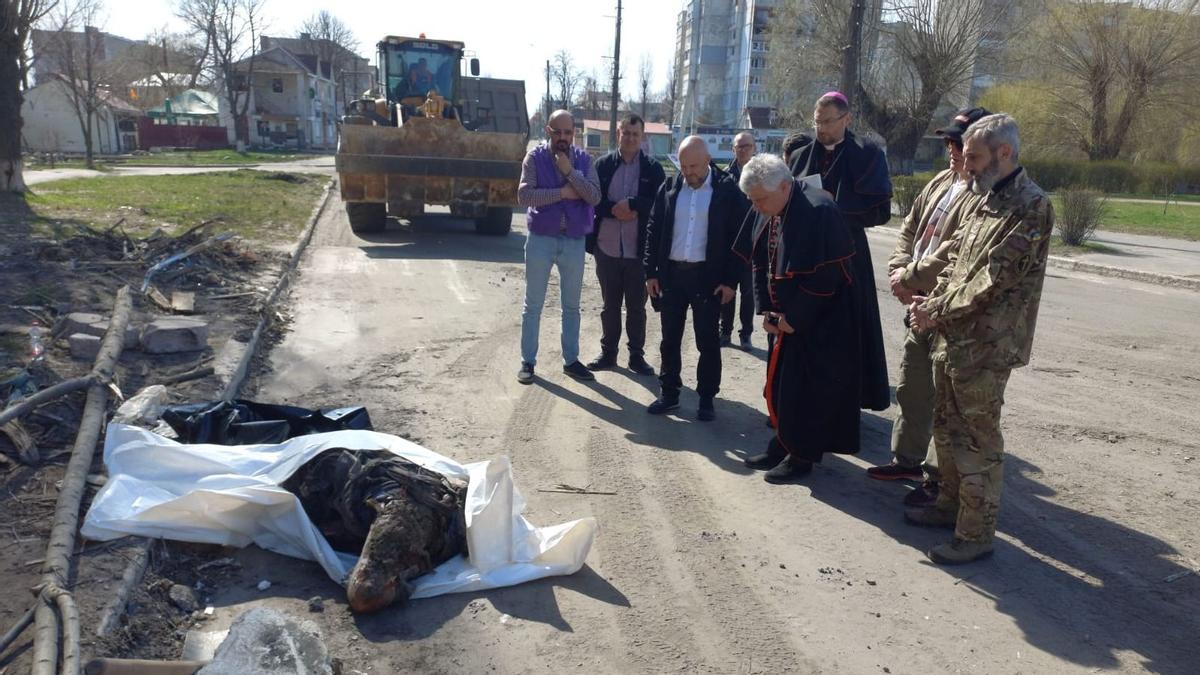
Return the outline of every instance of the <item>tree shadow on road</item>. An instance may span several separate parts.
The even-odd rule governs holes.
[[[476,234],[472,221],[443,216],[428,216],[415,219],[408,227],[395,224],[395,219],[389,219],[389,227],[382,232],[356,235],[361,239],[371,244],[360,247],[371,259],[440,259],[506,263],[523,263],[526,237],[523,232],[511,232],[503,236],[491,236]]]
[[[1155,673],[1196,673],[1196,637],[1200,632],[1200,574],[1186,575],[1169,584],[1165,580],[1188,570],[1171,559],[1180,552],[1164,541],[1099,516],[1070,509],[1051,500],[1056,492],[1034,479],[1042,472],[1029,462],[1009,454],[1006,458],[1005,491],[995,555],[990,561],[943,569],[954,582],[994,601],[996,609],[1012,617],[1030,645],[1082,667],[1119,668],[1118,652],[1134,652],[1141,657],[1141,666]],[[929,547],[949,539],[949,531],[917,528],[904,522],[901,494],[894,484],[865,480],[858,465],[834,458],[807,483],[812,497],[870,524],[922,555]]]
[[[574,632],[573,628],[563,615],[556,594],[556,589],[568,590],[616,607],[630,607],[630,601],[621,591],[586,565],[571,576],[548,577],[514,586],[477,592],[458,593],[411,601],[406,607],[394,607],[375,614],[355,616],[354,623],[365,638],[373,642],[412,641],[424,639],[434,634],[445,624],[465,611],[479,612],[483,607],[474,600],[487,600],[496,612],[519,620],[544,624],[562,632]]]

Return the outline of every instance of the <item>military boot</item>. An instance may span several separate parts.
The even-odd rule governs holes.
[[[927,554],[930,560],[940,565],[958,565],[989,557],[993,554],[993,546],[991,542],[985,543],[968,541],[955,537],[952,541],[932,548]]]
[[[957,513],[940,509],[934,506],[913,508],[906,508],[904,512],[905,520],[912,524],[924,527],[953,529],[956,527]]]

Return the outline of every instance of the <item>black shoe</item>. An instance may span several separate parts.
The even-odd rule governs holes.
[[[655,374],[655,370],[643,357],[637,356],[639,357],[631,357],[628,363],[628,368],[637,375],[648,376],[652,376]]]
[[[727,347],[731,346],[732,342],[732,333],[721,333],[720,338],[720,347]]]
[[[866,471],[868,477],[878,480],[919,480],[923,479],[923,471],[918,467],[904,467],[894,462],[887,465],[869,467]]]
[[[604,370],[617,366],[616,356],[613,354],[603,353],[586,366],[589,370],[594,371]]]
[[[746,467],[757,470],[767,470],[776,467],[787,454],[768,451],[745,458],[743,462]]]
[[[911,491],[904,497],[903,502],[905,506],[918,507],[932,506],[936,502],[939,491],[939,483],[934,481],[927,480],[915,489]]]
[[[678,396],[671,397],[665,396],[661,396],[647,407],[647,413],[655,415],[660,415],[679,408],[679,403]]]
[[[753,344],[749,335],[744,335],[740,337],[740,346],[743,351],[749,352],[753,350]]]
[[[700,421],[712,421],[716,418],[713,399],[712,397],[700,398],[697,414],[697,419]]]
[[[579,361],[576,361],[563,367],[563,372],[574,379],[584,381],[593,381],[595,378],[591,371]]]
[[[789,454],[775,466],[764,474],[764,480],[769,483],[778,484],[792,483],[797,482],[812,471],[813,463],[808,461],[794,458]]]
[[[519,383],[528,385],[531,384],[534,378],[534,365],[532,364],[523,362],[517,375],[517,379]]]

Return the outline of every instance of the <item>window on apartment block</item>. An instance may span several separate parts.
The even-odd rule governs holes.
[[[283,93],[284,89],[283,78],[272,78],[272,91],[275,93]]]

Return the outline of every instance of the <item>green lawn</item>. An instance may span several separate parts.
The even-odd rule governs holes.
[[[1155,203],[1137,203],[1108,201],[1107,212],[1100,225],[1099,230],[1171,237],[1189,240],[1200,240],[1200,207],[1186,204]],[[1054,197],[1055,208],[1061,213],[1061,201]]]
[[[125,217],[124,229],[131,235],[144,236],[159,228],[177,234],[206,220],[219,219],[213,231],[232,231],[251,240],[289,242],[303,227],[327,181],[322,177],[248,170],[186,175],[142,176],[105,176],[93,178],[61,180],[41,185],[27,200],[35,215],[35,233],[51,236],[75,234],[69,223],[77,222],[105,229]]]
[[[248,151],[244,153],[239,153],[232,149],[222,149],[220,150],[188,151],[184,150],[138,155],[119,161],[120,165],[131,166],[197,166],[220,165],[250,165],[277,162],[283,162],[311,158],[313,155],[278,152]]]

